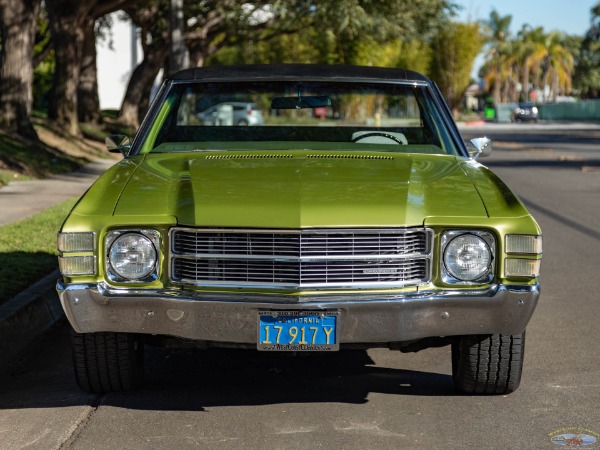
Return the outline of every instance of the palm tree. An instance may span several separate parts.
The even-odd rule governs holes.
[[[583,37],[581,42],[575,70],[573,83],[579,91],[582,98],[595,98],[600,97],[600,72],[597,67],[600,67],[600,1],[591,10],[590,28]]]
[[[569,93],[571,89],[572,76],[574,64],[574,59],[572,54],[561,44],[564,40],[563,35],[558,32],[551,32],[546,37],[546,54],[544,62],[544,87],[549,86],[549,95],[554,103],[560,93]]]
[[[487,30],[486,34],[488,45],[488,49],[486,57],[486,63],[483,69],[485,74],[484,77],[488,86],[493,86],[493,98],[495,103],[500,103],[502,99],[501,90],[505,77],[508,72],[507,67],[507,44],[512,16],[501,16],[496,10],[492,10],[489,20],[485,23]]]
[[[546,54],[544,43],[544,33],[542,27],[533,28],[526,23],[519,32],[518,35],[521,39],[521,44],[519,58],[521,70],[521,101],[528,101],[530,98],[530,76],[532,73],[538,73]]]

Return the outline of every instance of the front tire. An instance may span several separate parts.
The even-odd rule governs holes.
[[[452,371],[455,388],[460,391],[467,394],[507,394],[516,390],[520,382],[523,364],[525,341],[525,332],[518,335],[484,335],[462,336],[456,339],[452,344]]]
[[[143,378],[143,344],[137,335],[128,333],[114,333],[110,332],[96,333],[77,333],[72,331],[71,338],[74,368],[77,383],[81,389],[88,392],[101,394],[110,392],[131,390],[141,385]]]

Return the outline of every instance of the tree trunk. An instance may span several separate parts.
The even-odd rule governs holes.
[[[205,59],[205,55],[204,48],[199,45],[189,46],[189,51],[190,67],[203,67]]]
[[[82,59],[84,55],[84,42],[86,34],[86,26],[97,18],[127,6],[140,0],[91,0],[87,1],[75,0],[45,0],[46,8],[48,13],[56,60],[53,87],[50,100],[48,115],[63,130],[75,135],[80,134],[78,118],[78,97],[77,93],[80,80]]]
[[[80,74],[80,79],[77,91],[78,118],[80,122],[89,122],[100,123],[101,119],[97,77],[96,54],[96,40],[94,27],[95,21],[92,17],[87,17],[85,25],[85,36],[83,46],[83,53],[81,61]]]
[[[46,5],[48,12],[56,60],[53,87],[50,98],[48,115],[50,119],[54,120],[58,126],[67,132],[74,135],[80,134],[78,119],[77,90],[80,74],[80,64],[83,51],[85,14],[79,11],[77,5],[65,0],[46,0]]]
[[[527,102],[530,100],[529,97],[529,78],[530,70],[529,68],[526,64],[523,68],[522,87],[522,101]]]
[[[518,84],[520,80],[520,75],[519,68],[518,66],[514,66],[513,70],[513,74],[511,84],[512,98],[512,102],[518,102],[519,100]]]
[[[549,73],[549,69],[545,69],[544,72],[542,79],[543,93],[544,104],[545,103],[547,103],[549,99],[549,88],[550,90],[548,83]]]
[[[33,45],[40,4],[40,0],[0,0],[0,128],[18,133],[30,139],[37,140],[37,135],[31,123],[33,68]]]
[[[152,90],[154,86],[154,82],[160,70],[160,67],[154,75],[150,81],[144,84],[143,89],[141,95],[141,100],[138,106],[138,122],[141,123],[147,112],[150,104],[151,94],[152,96]]]
[[[556,103],[560,92],[559,79],[558,73],[556,68],[552,66],[551,71],[551,97],[553,102]]]
[[[168,48],[161,48],[153,51],[149,51],[145,53],[143,61],[139,64],[133,72],[128,84],[127,88],[119,114],[118,120],[125,125],[135,128],[139,127],[141,118],[140,113],[140,105],[145,101],[149,100],[144,96],[149,92],[154,81],[158,73],[163,66],[168,55]]]
[[[493,89],[493,94],[494,104],[497,104],[496,105],[501,103],[501,87],[500,82],[501,84],[500,73],[498,69],[494,82]]]
[[[188,46],[189,56],[189,67],[203,67],[207,59],[228,42],[224,40],[219,44],[213,45],[207,40],[199,40]]]

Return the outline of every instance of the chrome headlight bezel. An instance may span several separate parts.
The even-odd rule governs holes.
[[[453,230],[442,233],[441,237],[440,254],[440,271],[442,280],[445,284],[469,286],[483,285],[491,283],[495,275],[496,249],[496,241],[493,234],[487,231],[479,230]],[[450,243],[456,238],[463,235],[471,235],[475,236],[485,243],[490,253],[490,258],[489,263],[481,275],[474,279],[468,280],[459,278],[446,266],[446,251]]]
[[[156,281],[160,275],[160,234],[158,231],[149,229],[125,229],[121,230],[114,230],[107,233],[105,241],[105,259],[106,275],[111,282],[120,283],[148,283]],[[125,277],[116,270],[111,259],[111,252],[113,245],[119,239],[130,234],[141,236],[148,240],[154,252],[154,264],[145,275],[135,278]]]

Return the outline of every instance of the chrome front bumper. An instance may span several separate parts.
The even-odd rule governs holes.
[[[488,289],[464,292],[423,292],[398,295],[357,293],[353,294],[291,297],[287,296],[266,295],[196,293],[182,291],[113,289],[104,284],[66,285],[59,281],[57,287],[63,308],[72,327],[79,333],[106,332],[126,332],[148,334],[167,335],[196,340],[226,343],[251,344],[257,342],[259,310],[339,310],[338,335],[340,344],[370,344],[408,341],[429,337],[474,334],[519,334],[524,330],[533,313],[539,297],[539,285],[527,286],[494,285]]]

